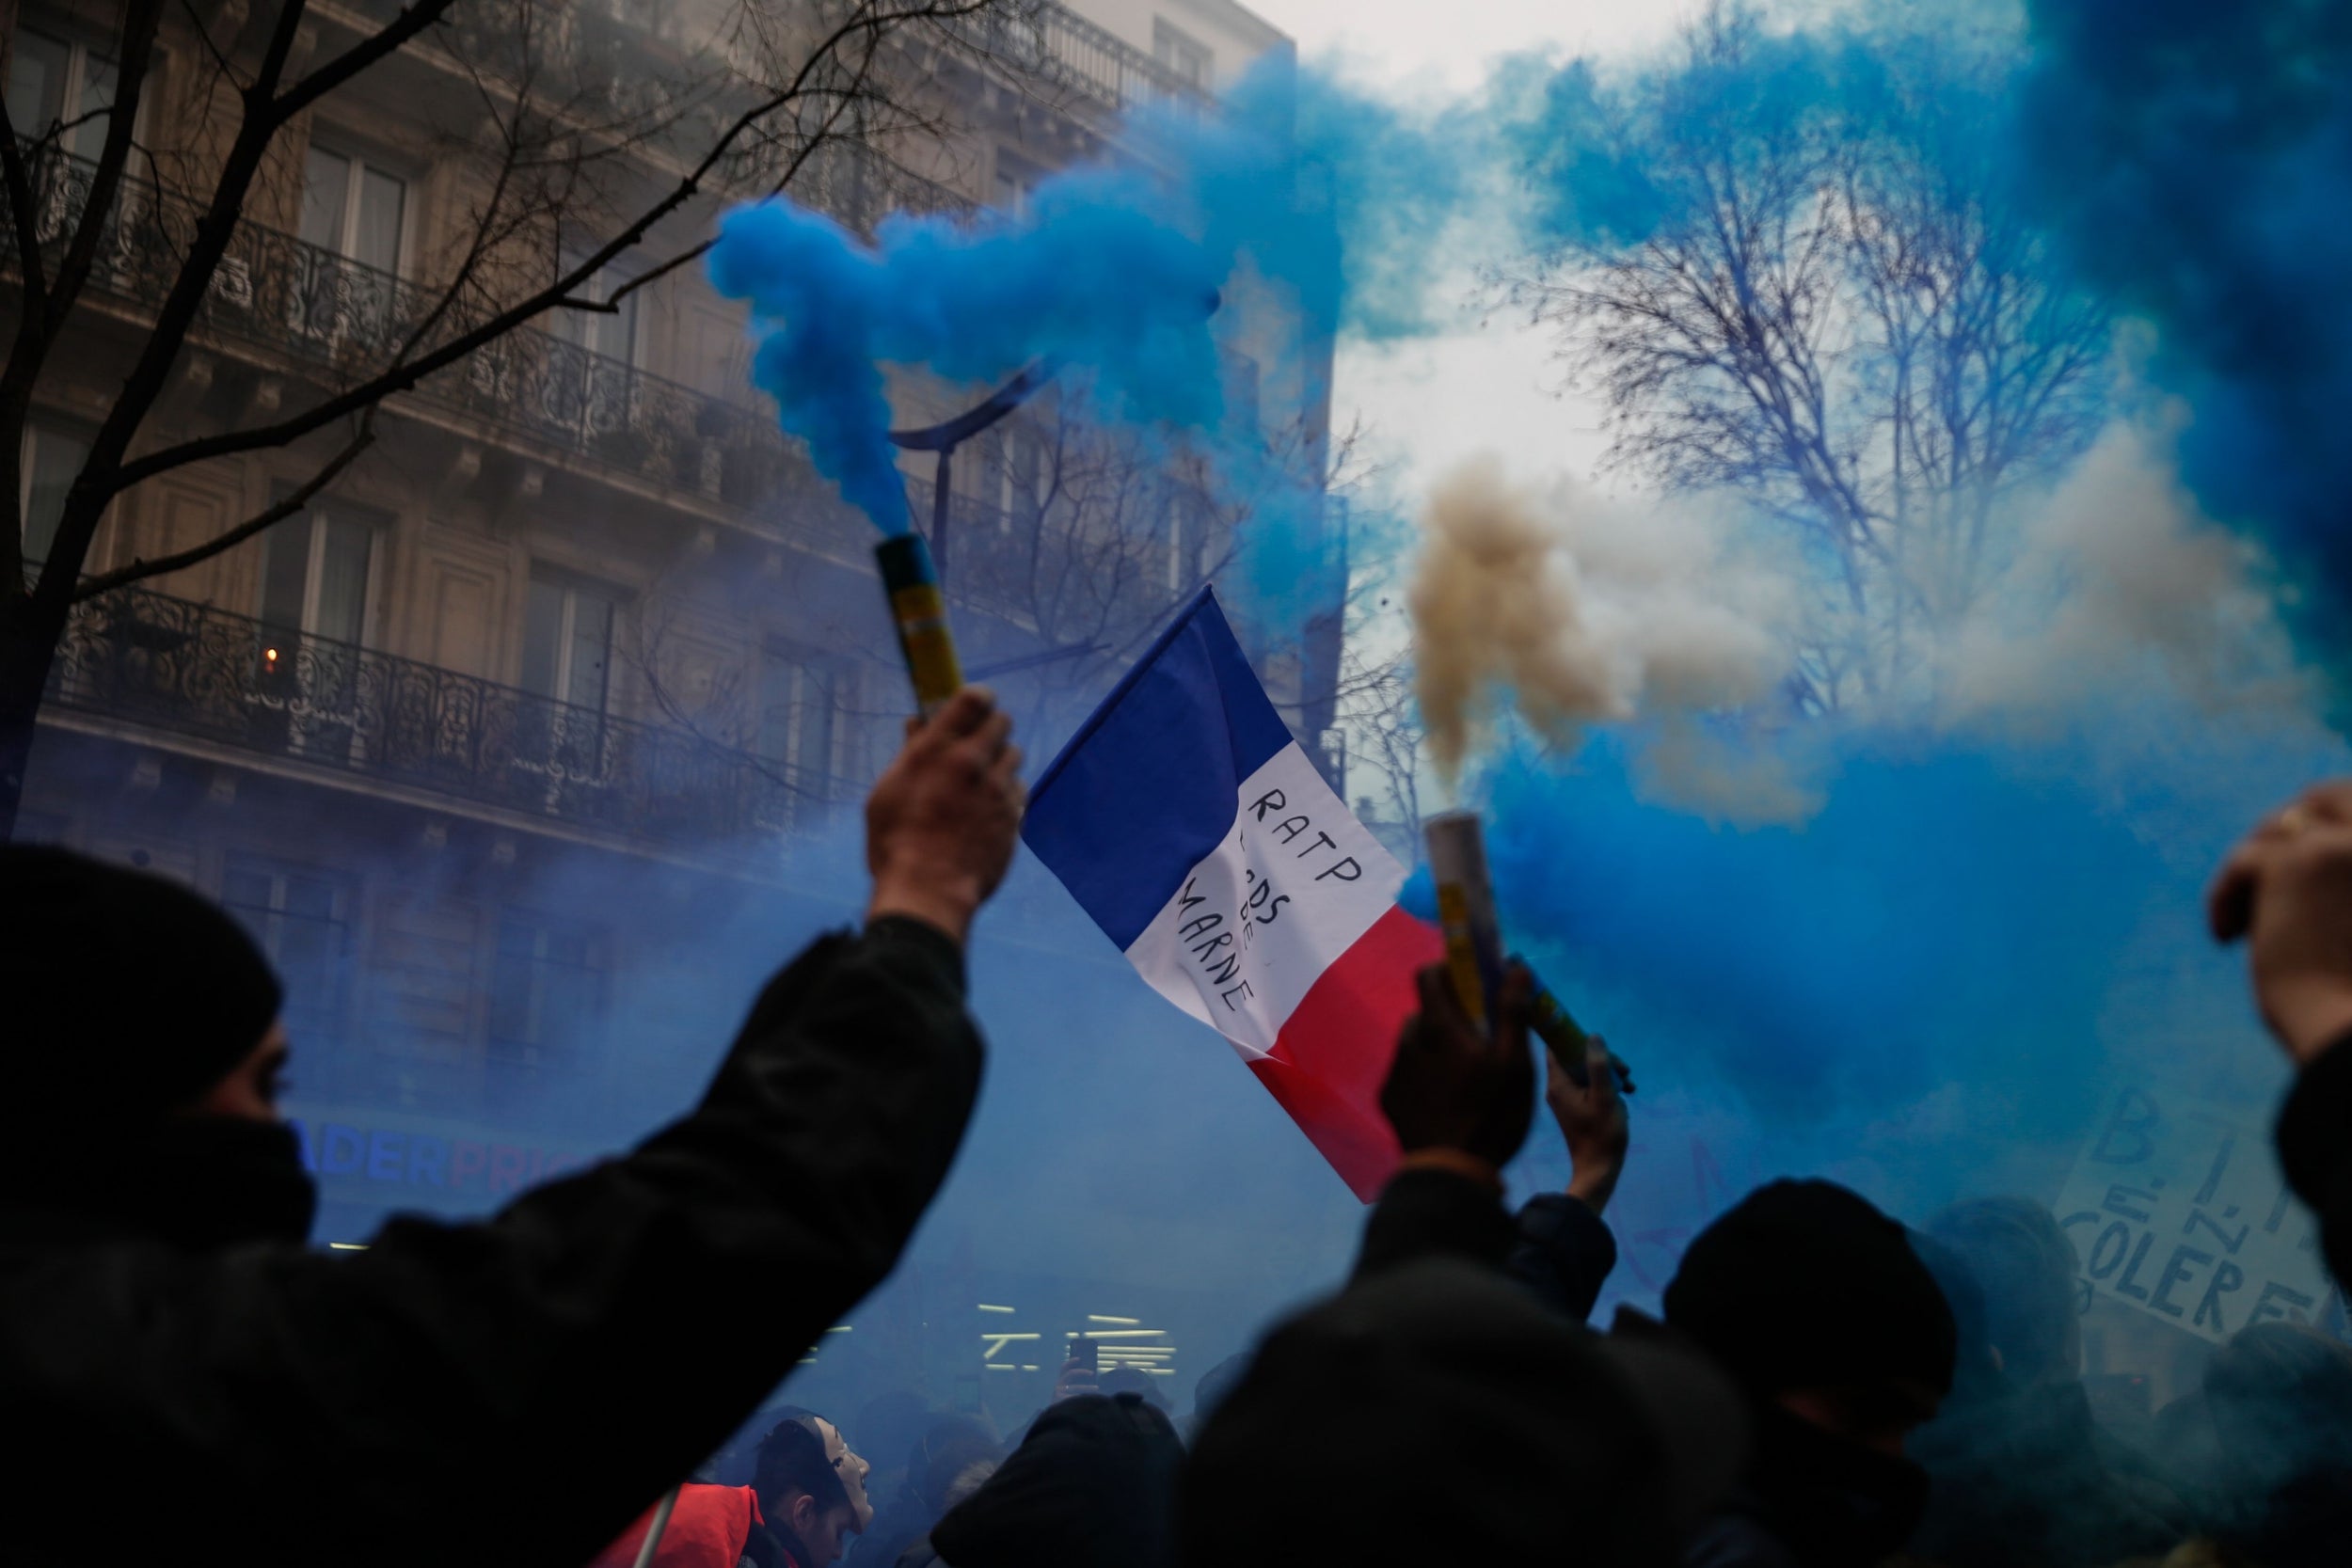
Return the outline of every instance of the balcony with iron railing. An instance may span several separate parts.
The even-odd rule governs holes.
[[[981,11],[950,24],[977,52],[1026,78],[1075,91],[1120,114],[1147,105],[1167,104],[1196,112],[1214,102],[1206,90],[1164,63],[1066,7],[1048,0],[1041,4]]]
[[[520,40],[531,40],[530,69],[578,88],[644,77],[647,41],[660,45],[659,56],[684,65],[698,58],[738,61],[739,45],[714,18],[705,18],[698,46],[692,11],[669,0],[583,0],[556,9],[535,31],[524,31],[500,14],[454,14],[440,24],[452,49],[471,60],[495,62],[516,73],[525,68]],[[1008,0],[977,12],[936,16],[904,29],[910,38],[932,37],[933,28],[956,39],[970,52],[1041,86],[1074,91],[1115,112],[1164,102],[1202,108],[1213,101],[1209,92],[1152,55],[1056,0]],[[389,22],[402,8],[402,0],[343,0],[347,8],[377,24]]]
[[[682,729],[639,722],[357,645],[308,635],[205,605],[134,588],[102,594],[75,608],[51,673],[46,707],[217,745],[303,768],[471,802],[510,816],[632,842],[695,850],[815,832],[858,790],[845,780],[731,749]]]
[[[814,474],[803,445],[782,435],[771,414],[745,402],[716,397],[532,326],[508,331],[404,394],[568,461],[589,461],[673,493],[699,499],[794,530],[855,527]],[[199,308],[199,331],[310,367],[330,385],[351,385],[450,340],[486,316],[492,302],[462,294],[453,305],[437,291],[250,221],[239,224]],[[88,288],[97,295],[146,310],[159,305],[177,281],[198,214],[194,202],[142,182],[126,184],[102,234]],[[53,266],[87,209],[95,168],[83,160],[53,155],[40,168],[33,233]],[[834,211],[854,214],[886,199],[881,186],[865,182],[856,158],[813,163],[812,189]],[[15,271],[16,225],[0,195],[0,267]]]

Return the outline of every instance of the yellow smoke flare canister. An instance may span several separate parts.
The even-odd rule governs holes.
[[[925,540],[911,532],[887,538],[876,549],[877,565],[887,594],[901,650],[914,686],[919,714],[927,720],[961,689],[964,682],[948,622],[939,578]]]
[[[1505,961],[1479,816],[1468,811],[1432,816],[1425,824],[1425,840],[1451,983],[1474,1025],[1484,1030],[1491,1018]],[[1589,1087],[1588,1050],[1592,1038],[1553,993],[1536,978],[1529,1026],[1579,1087]],[[1611,1052],[1608,1065],[1620,1095],[1633,1092],[1634,1085],[1625,1063]]]
[[[1453,812],[1431,816],[1424,825],[1425,843],[1453,989],[1472,1023],[1483,1030],[1494,1014],[1494,997],[1501,981],[1503,963],[1499,927],[1478,816],[1471,812]]]

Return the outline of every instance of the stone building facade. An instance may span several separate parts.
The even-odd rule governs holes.
[[[255,930],[287,977],[296,1103],[326,1196],[322,1240],[352,1239],[392,1207],[465,1211],[620,1142],[691,1094],[764,964],[856,907],[856,802],[893,746],[908,700],[870,562],[871,529],[839,503],[750,386],[744,316],[688,266],[605,311],[548,315],[383,405],[371,451],[297,515],[214,558],[80,606],[55,672],[19,832],[169,873],[218,896]],[[470,129],[445,63],[413,47],[318,103],[255,196],[141,449],[261,422],[313,398],[418,318],[469,195],[445,150]],[[1037,9],[1015,27],[893,58],[935,113],[935,138],[815,164],[796,191],[865,231],[888,210],[1017,208],[1048,172],[1080,158],[1125,155],[1121,116],[1146,103],[1200,115],[1253,62],[1289,58],[1282,36],[1226,0],[1094,0]],[[967,667],[999,683],[1038,736],[1068,727],[1160,619],[1226,559],[1232,524],[1177,477],[1131,476],[1101,515],[1039,499],[1056,413],[1041,408],[960,463],[942,550]],[[31,556],[177,265],[162,192],[132,192],[111,230],[70,349],[40,388],[22,460]],[[22,132],[75,120],[38,192],[43,243],[78,216],[113,87],[104,7],[24,2],[7,17],[8,107]],[[178,468],[120,497],[100,532],[88,571],[182,551],[271,505],[317,469],[317,440]],[[1318,464],[1327,423],[1330,345],[1262,301],[1227,309],[1228,394]],[[685,59],[708,7],[572,0],[564,40],[618,61]],[[139,113],[143,146],[195,145],[217,134],[199,42],[175,23]],[[1338,655],[1334,611],[1266,658],[1268,681],[1311,747],[1326,739]],[[1092,937],[1025,878],[1002,916],[1033,963],[1103,969]],[[314,5],[306,50],[389,15],[378,0]],[[946,413],[968,390],[898,383],[909,422]],[[930,522],[929,468],[910,465],[910,502]],[[1041,557],[1094,589],[1042,586]],[[672,225],[707,230],[723,197]],[[0,256],[0,317],[20,305]]]

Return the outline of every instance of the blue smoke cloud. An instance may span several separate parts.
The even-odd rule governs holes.
[[[1211,307],[1244,271],[1276,288],[1297,317],[1305,371],[1342,327],[1376,337],[1412,333],[1429,325],[1427,277],[1460,186],[1459,163],[1392,108],[1279,60],[1260,68],[1231,93],[1217,115],[1146,114],[1131,128],[1155,161],[1082,166],[1044,181],[1021,217],[995,214],[975,224],[899,214],[883,221],[870,248],[832,219],[783,198],[728,214],[708,261],[720,293],[750,301],[758,340],[753,377],[777,400],[783,428],[809,442],[818,469],[887,533],[907,526],[884,388],[884,366],[922,367],[955,384],[997,382],[1041,356],[1068,363],[1099,420],[1203,438],[1236,488],[1263,476],[1224,428],[1225,400]]]
[[[2185,476],[2215,515],[2265,539],[2296,582],[2304,604],[2298,629],[2313,648],[2340,660],[2344,645],[2340,615],[2352,565],[2352,531],[2344,526],[2344,498],[2352,487],[2352,450],[2340,436],[2341,413],[2352,401],[2352,316],[2342,293],[2352,255],[2352,10],[2324,0],[2219,7],[2181,0],[2035,0],[2030,8],[2035,58],[2026,98],[2031,159],[2048,218],[2063,231],[2084,274],[2159,328],[2155,378],[2194,410],[2184,442]]]
[[[2345,758],[2312,731],[2253,743],[2176,698],[2152,665],[2140,688],[2031,737],[1837,715],[1783,735],[1823,802],[1800,827],[1720,827],[1660,802],[1650,732],[1606,733],[1571,757],[1507,748],[1475,780],[1506,933],[1585,1022],[1625,1047],[1648,1099],[1703,1112],[1768,1155],[1751,1173],[1819,1168],[1867,1142],[1883,1157],[1882,1196],[1919,1208],[1968,1190],[1994,1162],[2035,1148],[2061,1164],[2109,1073],[2157,1069],[2221,1083],[2241,1113],[2272,1093],[2277,1064],[2258,1049],[2233,960],[2203,952],[2198,930],[2202,879],[2252,813]],[[2186,479],[2223,523],[2267,537],[2306,572],[2334,582],[2345,563],[2328,510],[2344,459],[2317,423],[2352,365],[2344,312],[2322,279],[2352,270],[2352,114],[2343,8],[2289,5],[2257,26],[2243,12],[2165,3],[2150,12],[2094,0],[2036,0],[2029,31],[2010,8],[1960,1],[1931,8],[1859,5],[1803,28],[1732,9],[1742,48],[1716,55],[1680,50],[1626,71],[1519,60],[1496,80],[1501,146],[1519,182],[1523,240],[1536,253],[1609,257],[1720,212],[1721,184],[1796,168],[1800,183],[1887,168],[1986,220],[2004,264],[2046,281],[2053,312],[2116,308],[2147,313],[2162,333],[2158,379],[2190,404]],[[2152,944],[2187,958],[2181,982],[2241,1032],[2216,1034],[2205,1055],[2116,1034],[2105,1014],[2126,970],[2147,963]],[[1934,1104],[1932,1138],[1893,1139]],[[2011,582],[2011,591],[2062,598],[2067,584]],[[1734,768],[1775,761],[1727,739]],[[2140,412],[2117,390],[2094,413]],[[1406,901],[1427,911],[1426,879],[1417,874]]]

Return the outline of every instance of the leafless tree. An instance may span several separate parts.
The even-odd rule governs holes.
[[[1279,514],[1287,506],[1320,506],[1314,482],[1324,444],[1311,419],[1301,416],[1274,430],[1236,429],[1203,439],[1106,424],[1091,417],[1084,397],[1050,395],[998,427],[963,460],[971,487],[958,496],[942,569],[955,573],[961,592],[982,600],[1009,623],[1034,632],[1040,652],[1015,660],[1034,710],[1024,718],[1034,734],[1059,734],[1100,696],[1198,589],[1234,567],[1249,527],[1295,528],[1302,519]]]
[[[2008,206],[1979,122],[1994,99],[1965,61],[1937,60],[1934,76],[1891,69],[1867,107],[1782,89],[1771,80],[1791,44],[1765,34],[1754,11],[1719,0],[1685,29],[1676,68],[1604,102],[1607,155],[1642,173],[1656,218],[1629,240],[1621,231],[1577,239],[1497,279],[1506,294],[1556,334],[1574,378],[1608,405],[1614,465],[1671,488],[1731,490],[1796,532],[1820,568],[1820,596],[1791,697],[1808,710],[1900,692],[1923,666],[1922,651],[1963,615],[1996,573],[2002,504],[2050,476],[2088,446],[2100,420],[2112,325],[2103,307],[2062,285],[2034,230]]]
[[[1359,643],[1350,646],[1341,671],[1338,702],[1348,744],[1346,781],[1357,815],[1408,864],[1417,857],[1423,813],[1422,787],[1427,766],[1425,733],[1415,694],[1409,648],[1399,646],[1375,652]]]
[[[697,0],[623,10],[547,0],[364,0],[315,10],[301,0],[217,7],[115,0],[106,25],[115,76],[102,102],[54,107],[8,102],[0,128],[0,327],[8,347],[0,373],[0,836],[12,829],[47,675],[76,602],[219,555],[304,510],[371,447],[387,403],[466,379],[485,397],[509,396],[514,378],[550,373],[539,322],[614,312],[628,295],[702,254],[716,202],[790,188],[850,216],[927,188],[898,153],[933,146],[939,99],[923,91],[927,61],[990,49],[1024,0]],[[397,280],[307,253],[288,232],[299,205],[300,136],[321,105],[390,71],[432,103],[462,217]],[[117,498],[187,466],[270,449],[299,450],[315,462],[309,477],[267,508],[192,547],[93,574],[86,569],[101,520]],[[37,385],[89,340],[89,318],[135,305],[139,337],[45,540],[27,540],[19,455]],[[333,351],[310,357],[299,384],[246,404],[243,416],[183,439],[158,436],[156,411],[197,351],[261,317],[308,329]]]

